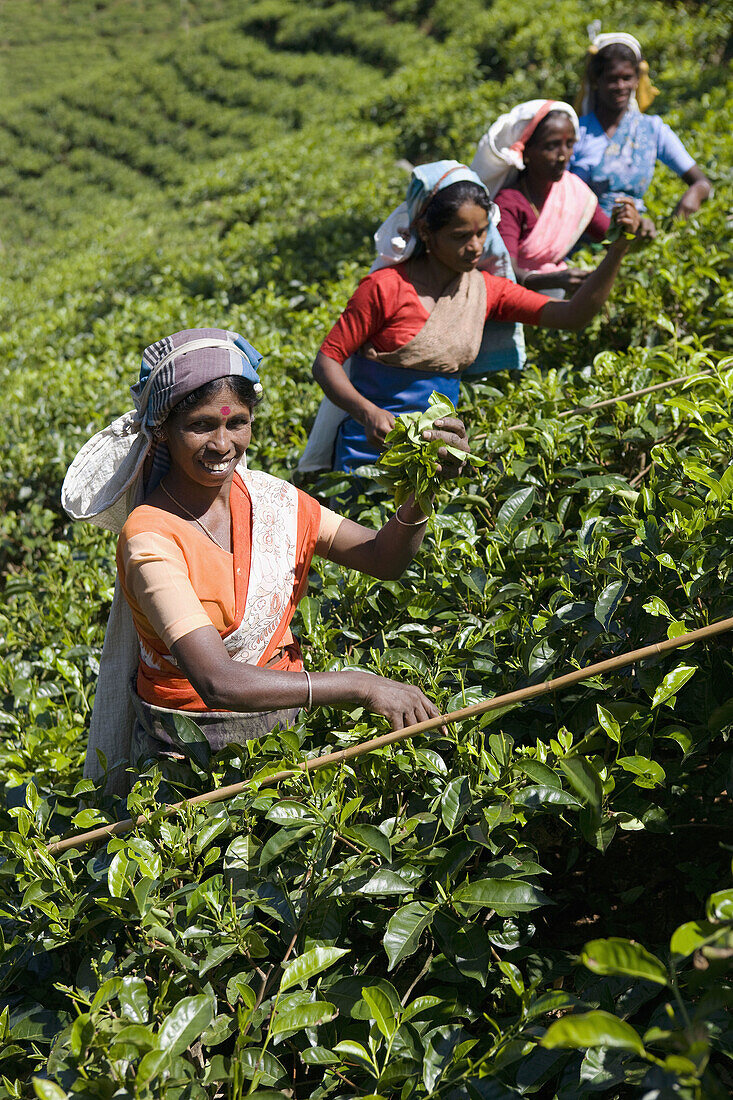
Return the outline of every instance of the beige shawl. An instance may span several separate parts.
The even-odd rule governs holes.
[[[360,354],[367,358],[392,366],[439,374],[458,374],[475,361],[480,348],[487,309],[487,293],[485,280],[481,270],[460,273],[443,291],[423,327],[409,342],[391,352],[380,352],[370,343],[360,348]]]

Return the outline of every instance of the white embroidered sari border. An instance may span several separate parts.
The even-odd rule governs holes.
[[[298,491],[292,484],[262,472],[248,471],[239,473],[250,495],[252,507],[252,539],[248,587],[242,619],[236,629],[223,639],[228,653],[236,661],[258,664],[265,653],[285,614],[295,586],[297,558]]]

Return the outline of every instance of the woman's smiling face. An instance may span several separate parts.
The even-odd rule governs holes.
[[[200,485],[218,487],[232,479],[236,468],[250,444],[252,427],[252,412],[248,405],[240,400],[225,380],[220,389],[200,404],[177,413],[174,409],[163,426],[162,435],[167,444],[173,467],[178,474]]]
[[[631,96],[635,91],[638,85],[638,75],[634,66],[631,61],[615,60],[607,63],[598,78],[595,87],[597,105],[613,111],[625,110],[628,106]]]
[[[557,117],[548,117],[541,123],[536,136],[528,142],[524,158],[528,176],[539,183],[558,182],[569,164],[576,138],[574,125],[566,113]]]

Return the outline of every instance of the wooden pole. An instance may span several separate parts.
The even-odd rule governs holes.
[[[717,635],[733,628],[733,616],[675,638],[655,643],[585,667],[539,684],[529,686],[375,738],[337,751],[310,758],[293,768],[280,771],[259,781],[259,788],[274,786],[303,772],[308,773],[329,765],[336,765],[451,722],[457,722],[476,717],[495,709],[515,705],[564,688],[592,677],[624,668],[632,664]],[[67,850],[123,834],[148,821],[150,815],[142,814],[137,817],[113,823],[49,844],[48,853],[57,855]],[[159,808],[166,816],[186,806],[226,800],[248,789],[252,780],[245,780]]]
[[[636,391],[630,391],[614,397],[602,400],[586,406],[581,405],[559,413],[557,418],[563,418],[580,412],[602,408],[623,402],[627,403],[653,392],[665,389],[685,382],[694,380],[714,374],[713,368],[690,375],[684,375],[649,386]]]
[[[635,391],[631,391],[587,405],[579,405],[556,414],[558,419],[585,412],[592,411],[617,404],[622,402],[629,403],[650,393],[662,390],[689,381],[695,380],[713,375],[716,371],[712,368],[693,374],[682,375]],[[534,426],[527,421],[519,424],[507,426],[503,431],[514,431]],[[485,438],[485,436],[475,438]]]

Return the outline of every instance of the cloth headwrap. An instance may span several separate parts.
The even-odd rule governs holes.
[[[637,88],[630,101],[630,109],[637,109],[644,113],[659,93],[658,89],[651,83],[648,64],[643,57],[640,42],[632,35],[625,32],[610,32],[596,34],[587,50],[581,88],[576,99],[575,107],[579,115],[586,115],[595,109],[595,97],[591,82],[591,63],[594,56],[606,47],[617,44],[627,46],[635,56],[639,69],[639,76]]]
[[[437,193],[452,184],[465,181],[474,183],[483,190],[488,191],[483,182],[471,168],[455,160],[444,160],[416,166],[412,171],[405,202],[399,205],[382,224],[374,235],[377,257],[372,266],[372,271],[404,262],[412,256],[421,243],[416,226]],[[498,222],[498,211],[494,208],[488,213],[494,223]]]
[[[208,382],[227,377],[245,377],[253,383],[256,395],[262,391],[257,368],[263,356],[237,333],[220,328],[182,330],[145,348],[138,382],[131,387],[135,409],[123,415],[87,442],[69,466],[62,488],[62,505],[73,519],[83,519],[114,532],[119,532],[131,510],[139,503],[143,493],[142,480],[146,459],[151,458],[153,463],[147,471],[147,491],[151,490],[170,466],[166,444],[154,441],[153,429],[161,425],[174,407],[187,395]]]
[[[146,348],[143,354],[139,380],[130,388],[138,415],[150,427],[156,427],[163,423],[174,406],[188,394],[210,381],[229,376],[241,376],[252,381],[257,395],[262,392],[257,369],[262,357],[240,334],[218,329],[183,330],[159,341]]]
[[[551,110],[566,113],[571,121],[577,138],[579,134],[578,118],[573,108],[565,102],[552,100],[536,99],[518,105],[498,118],[481,138],[471,166],[483,181],[492,198],[504,187],[510,186],[524,168],[524,148],[537,128]]]

